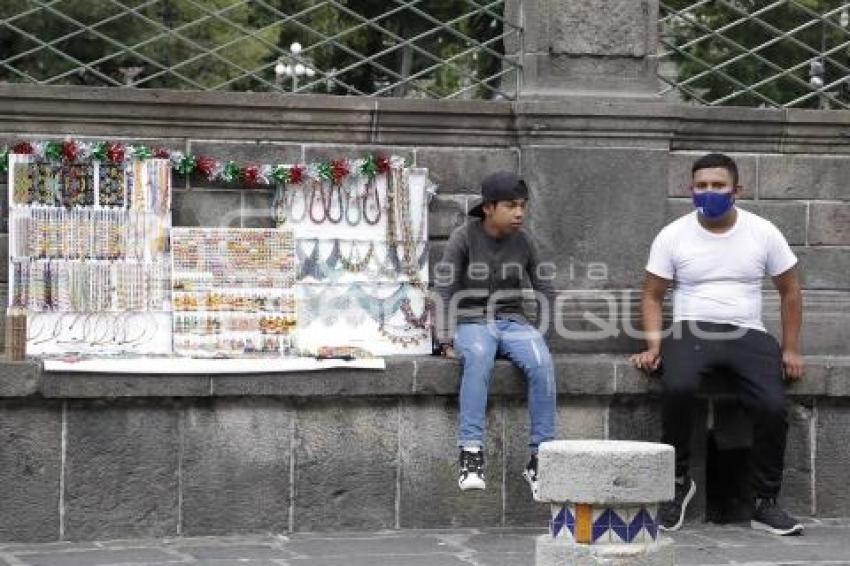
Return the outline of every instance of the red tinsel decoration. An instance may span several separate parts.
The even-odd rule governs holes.
[[[288,182],[291,184],[299,184],[303,181],[304,167],[296,165],[289,169],[289,178]]]
[[[349,174],[349,170],[347,161],[339,159],[341,160],[331,160],[331,174],[335,183],[338,184]]]
[[[11,152],[17,154],[27,154],[29,155],[34,153],[34,149],[32,145],[28,142],[24,141],[18,143],[13,147]]]
[[[76,142],[72,140],[64,142],[62,146],[62,154],[63,158],[67,161],[72,162],[76,161],[78,154],[78,148]]]
[[[196,171],[208,180],[211,180],[216,166],[216,161],[214,158],[207,156],[199,156],[196,160]]]
[[[165,159],[170,159],[170,153],[168,149],[163,147],[156,147],[153,152],[153,156],[156,158]]]
[[[253,165],[243,168],[243,179],[246,184],[250,186],[253,186],[258,184],[260,180],[260,172],[259,167]]]
[[[377,157],[375,161],[376,163],[377,170],[379,174],[383,174],[389,171],[390,167],[390,159],[386,156],[381,156]]]
[[[125,148],[122,144],[116,143],[109,143],[107,146],[106,154],[109,161],[113,163],[122,163],[125,159]]]

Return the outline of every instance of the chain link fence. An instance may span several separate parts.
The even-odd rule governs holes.
[[[660,30],[659,76],[662,86],[661,93],[670,98],[708,105],[820,108],[850,108],[850,2],[830,0],[660,0]]]
[[[241,91],[269,91],[433,98],[513,98],[516,91],[517,64],[503,54],[505,41],[519,41],[520,29],[504,19],[504,0],[0,0],[0,81],[42,84]]]

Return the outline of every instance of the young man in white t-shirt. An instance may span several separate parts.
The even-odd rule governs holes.
[[[660,524],[669,531],[682,527],[686,507],[697,489],[688,472],[694,398],[703,375],[712,370],[728,372],[736,378],[739,398],[752,416],[754,425],[751,478],[755,499],[751,527],[781,535],[800,534],[804,527],[778,506],[776,499],[780,490],[787,431],[783,377],[792,380],[801,379],[803,362],[799,350],[802,304],[796,258],[779,230],[769,221],[733,206],[740,189],[736,162],[722,154],[708,154],[697,160],[692,167],[692,196],[696,210],[666,225],[652,243],[642,298],[642,315],[648,349],[631,357],[635,366],[650,373],[659,370],[664,387],[662,418],[662,441],[676,448],[676,497],[660,508]],[[771,276],[781,298],[782,346],[765,331],[761,318],[761,287],[765,275]],[[662,336],[662,303],[669,285],[673,284],[673,326]]]

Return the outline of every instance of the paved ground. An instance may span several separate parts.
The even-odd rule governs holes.
[[[198,564],[212,566],[306,566],[320,565],[373,566],[391,565],[414,566],[531,566],[534,559],[534,538],[541,531],[528,529],[503,529],[489,530],[466,529],[462,530],[432,530],[329,535],[307,534],[268,536],[213,537],[152,540],[130,540],[88,543],[55,543],[35,545],[0,544],[0,566],[80,566]],[[700,525],[674,535],[677,545],[677,564],[686,565],[850,565],[850,520],[809,522],[805,536],[784,538],[758,533],[741,526]]]

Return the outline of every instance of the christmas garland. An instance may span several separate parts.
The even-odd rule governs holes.
[[[336,159],[308,164],[259,164],[241,165],[231,161],[224,161],[208,156],[196,156],[179,151],[161,147],[150,148],[143,145],[125,145],[118,142],[101,141],[92,143],[71,140],[61,142],[51,141],[28,142],[23,141],[10,146],[4,146],[0,152],[0,173],[8,171],[8,154],[33,155],[38,162],[58,163],[88,161],[95,161],[105,164],[118,165],[134,159],[144,160],[152,158],[168,159],[173,170],[184,176],[196,174],[208,181],[222,181],[228,183],[239,183],[248,187],[281,184],[301,184],[306,178],[340,184],[348,178],[362,176],[370,179],[385,173],[392,167],[402,167],[408,164],[405,159],[397,156],[371,155],[358,159]]]

